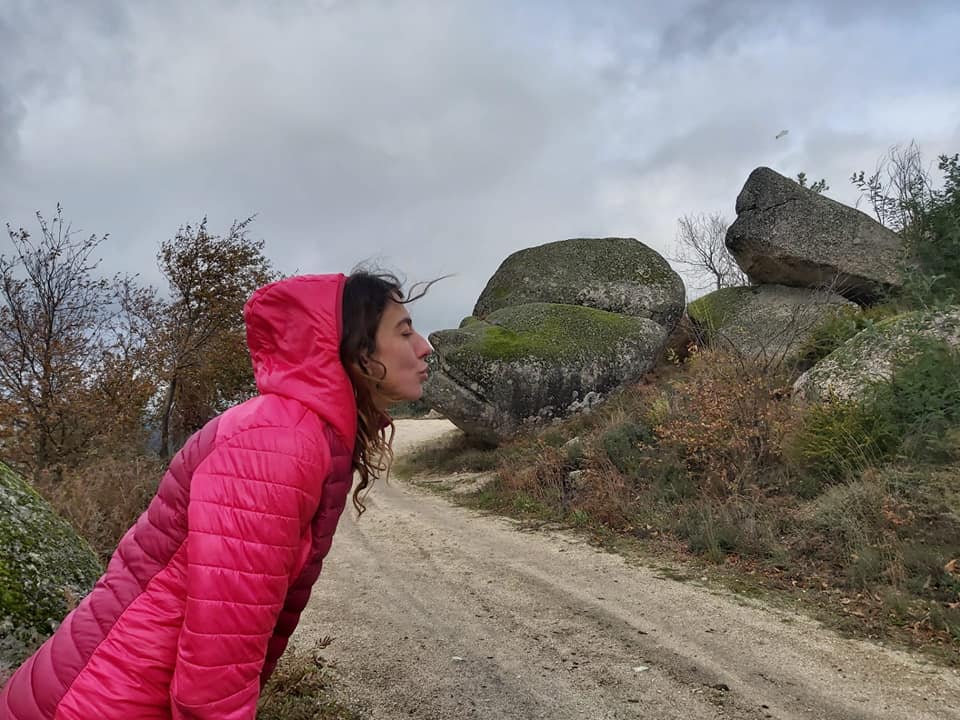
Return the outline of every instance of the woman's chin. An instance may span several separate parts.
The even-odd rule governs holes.
[[[413,402],[421,399],[423,392],[422,387],[418,385],[417,387],[413,388],[406,392],[398,392],[390,399],[390,405],[407,402]]]

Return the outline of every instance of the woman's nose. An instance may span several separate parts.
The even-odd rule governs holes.
[[[432,354],[433,350],[429,343],[423,336],[419,336],[420,341],[421,345],[420,352],[418,353],[418,357],[424,358]]]

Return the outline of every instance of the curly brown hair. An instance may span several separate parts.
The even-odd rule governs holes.
[[[414,285],[406,298],[399,279],[390,273],[361,270],[354,272],[348,277],[344,287],[342,306],[342,324],[343,332],[340,345],[340,357],[353,385],[357,408],[357,430],[353,455],[353,467],[360,479],[353,492],[352,502],[360,515],[366,510],[362,497],[375,478],[387,476],[393,459],[392,445],[395,429],[392,419],[376,402],[377,392],[386,374],[386,368],[371,357],[376,350],[376,334],[384,311],[389,301],[405,304],[421,298],[437,280]],[[380,366],[372,369],[371,364]]]

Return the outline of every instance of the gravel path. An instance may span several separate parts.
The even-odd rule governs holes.
[[[335,640],[323,654],[338,665],[337,698],[370,718],[608,719],[643,718],[695,720],[718,718],[960,720],[960,674],[912,656],[864,642],[844,639],[813,621],[729,594],[664,577],[655,570],[627,564],[621,557],[597,550],[567,532],[521,532],[515,523],[453,506],[441,498],[396,480],[377,486],[368,498],[369,512],[359,521],[345,514],[323,573],[293,641],[302,645],[329,634]],[[445,420],[398,421],[397,453],[457,431]]]

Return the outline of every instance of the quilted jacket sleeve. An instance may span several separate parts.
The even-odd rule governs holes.
[[[330,453],[324,441],[287,428],[257,427],[229,438],[199,465],[192,476],[188,512],[186,606],[171,687],[171,707],[173,720],[245,720],[255,718],[259,689],[259,677],[270,638],[287,593],[290,577],[299,558],[301,537],[318,506],[322,484],[330,469]]]

